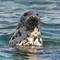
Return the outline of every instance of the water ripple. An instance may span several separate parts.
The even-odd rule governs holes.
[[[39,60],[41,59],[42,60],[46,59],[44,60],[59,60],[60,58],[60,52],[59,54],[60,50],[59,52],[60,48],[60,0],[37,0],[39,1],[33,0],[27,0],[29,1],[25,0],[8,0],[10,1],[5,0],[1,0],[0,3],[0,59],[3,60],[14,60],[14,59],[16,60],[16,58],[19,60],[19,59],[26,60],[27,60],[27,56],[23,56],[20,54],[13,53],[9,50],[3,50],[5,49],[4,46],[7,46],[8,44],[8,42],[12,36],[15,31],[17,24],[18,21],[23,11],[24,12],[26,10],[33,10],[38,12],[40,17],[41,25],[41,32],[43,40],[44,48],[39,50],[45,51],[44,52],[45,53],[41,54],[43,52],[39,53],[33,54],[29,54],[30,59],[29,57],[28,59],[34,60],[33,57],[37,60],[39,59]],[[7,49],[8,49],[10,48],[6,48]],[[9,53],[10,52],[12,53]]]

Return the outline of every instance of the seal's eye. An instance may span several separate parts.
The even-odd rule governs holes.
[[[28,14],[29,13],[24,13],[24,16],[27,16]]]
[[[36,13],[37,16],[40,16],[38,15],[40,14]]]

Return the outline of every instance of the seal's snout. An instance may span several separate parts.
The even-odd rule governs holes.
[[[32,15],[31,17],[30,15],[30,19],[33,21],[38,22],[38,18],[36,16]]]

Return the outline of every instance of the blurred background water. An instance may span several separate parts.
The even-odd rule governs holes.
[[[0,0],[0,60],[60,60],[60,0]],[[29,55],[30,58],[27,57],[29,56],[25,56],[22,55],[18,53],[12,51],[12,50],[13,49],[8,47],[8,43],[15,30],[19,19],[23,11],[24,12],[26,10],[33,10],[38,12],[40,16],[41,24],[41,33],[43,40],[44,44],[44,48],[42,49],[41,50],[40,48],[40,53],[36,52],[38,53],[31,54]],[[42,51],[44,51],[44,53],[41,52]]]

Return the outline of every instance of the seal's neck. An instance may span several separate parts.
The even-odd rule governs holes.
[[[36,36],[40,35],[40,32],[38,28],[36,27],[32,30],[33,29],[28,29],[25,27],[23,27],[19,29],[22,34],[32,36],[36,37]]]

